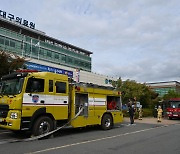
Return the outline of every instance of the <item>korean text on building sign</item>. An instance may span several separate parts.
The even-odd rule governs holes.
[[[17,16],[14,16],[13,14],[5,12],[5,11],[0,10],[0,17],[4,18],[5,19],[9,19],[10,21],[14,21],[24,26],[28,27],[32,29],[35,29],[35,23],[31,22],[30,22],[27,20],[21,18]]]

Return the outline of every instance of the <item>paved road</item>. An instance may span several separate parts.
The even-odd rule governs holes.
[[[180,122],[176,120],[173,124],[153,123],[148,119],[140,122],[138,120],[134,125],[130,125],[128,119],[125,118],[125,122],[120,125],[116,125],[114,129],[107,131],[103,131],[96,127],[89,128],[83,129],[70,129],[62,130],[53,138],[49,139],[39,140],[28,142],[6,143],[0,143],[0,153],[10,154],[33,153],[41,153],[56,154],[62,153],[69,154],[73,153],[74,154],[99,154],[104,153],[102,154],[129,153],[136,153],[140,154],[147,153],[163,153],[180,154]]]

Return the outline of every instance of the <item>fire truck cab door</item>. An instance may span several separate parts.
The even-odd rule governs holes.
[[[59,80],[55,79],[55,88],[54,103],[54,115],[56,119],[67,119],[68,117],[68,103],[69,105],[68,96],[68,83],[67,81]]]

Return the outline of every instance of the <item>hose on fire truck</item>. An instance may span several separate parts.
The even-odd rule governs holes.
[[[80,107],[78,112],[75,116],[74,118],[73,118],[65,124],[63,126],[59,127],[58,127],[54,130],[47,133],[41,135],[28,138],[24,139],[21,139],[9,141],[9,143],[20,142],[34,141],[35,140],[41,139],[48,136],[52,135],[56,132],[65,127],[71,122],[77,118],[81,113],[83,111],[84,107]]]

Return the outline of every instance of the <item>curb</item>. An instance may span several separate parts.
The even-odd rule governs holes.
[[[161,122],[157,122],[157,118],[151,117],[145,117],[143,118],[142,119],[142,120],[135,119],[135,123],[139,123],[154,124],[163,124],[167,125],[172,124],[180,124],[180,120],[178,119],[170,120],[166,118],[162,118],[162,121]],[[130,122],[130,121],[129,117],[124,117],[124,122]]]

